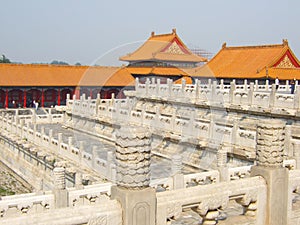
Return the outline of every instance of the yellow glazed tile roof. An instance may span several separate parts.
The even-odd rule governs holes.
[[[184,62],[201,62],[206,61],[206,58],[201,57],[196,55],[191,52],[178,36],[175,29],[173,29],[173,32],[169,34],[156,35],[152,33],[151,37],[141,46],[134,52],[119,58],[124,61],[154,61],[158,60]]]
[[[15,64],[0,64],[0,86],[125,86],[130,83],[134,82],[134,79],[128,71],[124,71],[118,67],[80,66],[72,66],[50,65]]]
[[[182,69],[175,67],[126,67],[128,71],[132,74],[139,75],[153,75],[170,76],[178,76],[187,75],[187,73]]]
[[[182,84],[182,83],[183,78],[186,82],[186,84],[193,84],[193,82],[192,78],[188,76],[185,76],[179,79],[174,82],[176,84]]]
[[[276,79],[277,76],[279,80],[291,80],[293,79],[300,80],[300,68],[270,68],[268,69],[262,70],[261,73],[263,75],[267,74],[268,75],[267,77],[272,79]]]
[[[289,47],[287,41],[284,39],[283,44],[271,45],[252,46],[230,47],[226,47],[225,43],[222,48],[207,64],[200,67],[185,70],[192,76],[199,77],[233,78],[243,78],[254,79],[266,77],[269,75],[265,72],[267,67],[268,69],[281,65],[280,63],[283,59],[284,56],[288,55],[295,65],[295,67],[299,66],[300,64],[298,60],[292,51]],[[285,67],[280,69],[285,70]]]

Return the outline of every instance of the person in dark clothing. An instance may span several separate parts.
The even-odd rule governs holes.
[[[279,86],[279,80],[277,76],[275,80],[276,90],[277,90]]]
[[[295,79],[291,80],[291,84],[290,82],[291,88],[291,94],[294,94],[295,88]]]

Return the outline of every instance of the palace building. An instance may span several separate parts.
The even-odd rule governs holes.
[[[210,78],[223,79],[228,82],[234,79],[241,81],[247,78],[249,81],[270,79],[275,80],[277,76],[279,80],[283,80],[300,79],[300,63],[288,44],[288,41],[284,39],[282,44],[267,45],[249,46],[229,47],[224,43],[221,50],[206,64],[203,66],[191,69],[187,71],[191,77],[201,79]]]
[[[43,108],[66,103],[66,93],[78,97],[83,94],[94,99],[98,93],[103,98],[109,98],[113,95],[117,98],[124,98],[124,90],[133,89],[135,78],[139,78],[139,82],[144,83],[147,77],[164,84],[169,79],[178,84],[184,79],[187,84],[195,83],[195,79],[200,79],[204,84],[209,79],[223,79],[224,83],[230,83],[234,78],[238,84],[246,79],[250,82],[257,80],[263,81],[267,79],[274,80],[277,76],[281,81],[295,79],[300,79],[300,63],[288,44],[288,40],[283,40],[283,44],[251,46],[228,47],[225,42],[220,51],[209,61],[205,58],[192,53],[176,33],[174,28],[171,33],[163,34],[156,34],[152,32],[150,37],[136,50],[120,58],[121,61],[129,62],[127,66],[118,67],[88,66],[74,66],[23,64],[0,64],[0,107],[30,107],[33,101],[38,101]]]
[[[65,104],[67,94],[79,96],[84,94],[88,97],[95,98],[99,92],[102,98],[111,98],[112,94],[114,94],[120,98],[124,97],[122,89],[127,86],[131,87],[134,83],[134,79],[129,72],[118,67],[80,66],[42,65],[3,64],[0,64],[0,81],[1,85],[0,90],[0,107],[30,107],[33,101],[39,101],[42,107],[49,107],[51,106]]]
[[[129,62],[127,68],[135,79],[138,77],[141,82],[145,82],[145,78],[151,78],[160,79],[161,83],[165,83],[168,77],[175,81],[181,79],[181,78],[189,75],[184,69],[191,68],[195,68],[198,63],[202,63],[207,61],[207,59],[199,56],[192,53],[179,37],[176,32],[176,29],[172,29],[172,33],[156,35],[153,31],[148,40],[134,52],[120,58],[120,60]]]

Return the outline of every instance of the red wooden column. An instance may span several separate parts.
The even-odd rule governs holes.
[[[58,93],[57,94],[58,96],[57,101],[57,105],[60,106],[61,102],[61,92],[59,87],[58,89]]]
[[[8,89],[6,89],[5,102],[5,108],[8,108]]]
[[[26,108],[27,98],[26,88],[25,90],[24,88],[23,95],[24,93],[24,98],[23,107]]]
[[[76,95],[76,99],[80,99],[80,87],[76,87],[74,93]]]
[[[41,103],[41,107],[44,107],[44,101],[45,99],[44,96],[45,98],[44,93],[44,89],[42,89]]]
[[[91,87],[90,92],[90,97],[93,98],[93,89]]]

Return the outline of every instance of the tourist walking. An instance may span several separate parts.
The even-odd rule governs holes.
[[[291,80],[290,84],[291,86],[291,94],[294,94],[295,88],[295,79]]]
[[[39,102],[37,100],[35,103],[35,109],[38,110]]]

